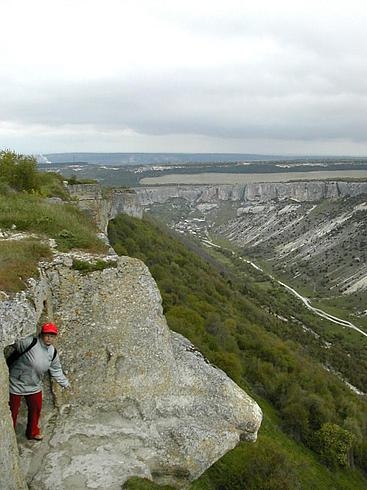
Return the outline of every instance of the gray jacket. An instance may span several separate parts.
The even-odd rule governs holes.
[[[45,373],[49,371],[52,377],[63,387],[68,387],[69,383],[62,370],[58,353],[53,361],[54,347],[45,345],[40,335],[36,344],[27,352],[21,356],[11,365],[9,373],[9,389],[11,394],[26,395],[36,393],[42,390],[42,379]],[[15,345],[18,351],[22,352],[32,343],[33,335],[24,339],[18,341]]]

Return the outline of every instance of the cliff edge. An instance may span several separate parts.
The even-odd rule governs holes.
[[[180,488],[185,487],[242,439],[254,441],[262,419],[261,411],[256,403],[220,370],[209,364],[187,339],[169,330],[162,310],[160,293],[147,268],[141,261],[127,257],[113,258],[115,266],[108,265],[105,269],[86,273],[73,269],[72,253],[56,255],[52,263],[45,263],[40,267],[41,278],[26,292],[0,302],[0,337],[2,346],[0,363],[1,389],[0,400],[1,422],[1,489],[30,488],[40,490],[119,489],[130,476],[138,476]],[[6,366],[2,349],[20,336],[34,333],[36,323],[42,316],[54,321],[61,327],[57,345],[64,368],[73,387],[73,394],[64,393],[58,386],[51,386],[53,397],[45,394],[44,421],[46,439],[40,444],[26,441],[17,429],[17,436],[20,452],[18,461],[16,442],[7,404]],[[94,261],[94,257],[85,255],[82,260]]]

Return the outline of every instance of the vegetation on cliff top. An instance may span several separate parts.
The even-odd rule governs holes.
[[[35,158],[31,156],[27,156],[8,151],[0,151],[0,194],[8,194],[15,191],[36,194],[43,197],[57,196],[63,199],[68,199],[68,194],[63,183],[63,178],[60,174],[52,172],[39,172],[37,168],[37,163]]]
[[[52,252],[46,239],[53,238],[59,251],[67,251],[75,248],[87,250],[93,252],[106,252],[106,246],[97,236],[96,226],[72,203],[65,201],[70,199],[62,178],[59,174],[38,172],[35,158],[20,155],[4,150],[0,155],[0,229],[2,236],[0,243],[0,289],[9,292],[19,291],[24,288],[26,279],[33,276],[37,273],[37,265],[40,259],[50,258]],[[17,232],[26,232],[35,236],[17,237],[16,241],[12,239]],[[49,199],[55,196],[59,199]]]
[[[364,400],[355,395],[335,376],[327,372],[321,364],[313,359],[303,345],[301,337],[292,339],[289,325],[288,338],[277,336],[277,330],[284,333],[284,322],[252,298],[245,283],[221,266],[217,268],[191,251],[161,227],[146,220],[140,221],[127,216],[121,216],[110,222],[109,237],[117,253],[138,257],[148,265],[161,290],[164,310],[169,326],[189,338],[211,362],[222,368],[241,386],[258,401],[265,414],[257,444],[242,444],[215,464],[193,487],[199,489],[292,488],[365,488],[367,479],[361,473],[367,471],[367,436],[366,432],[367,406]],[[302,332],[300,325],[293,324],[292,328]]]

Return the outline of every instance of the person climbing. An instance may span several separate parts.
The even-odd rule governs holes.
[[[31,336],[16,342],[16,358],[9,366],[9,389],[10,393],[9,404],[13,422],[14,429],[15,429],[19,410],[22,397],[24,396],[28,409],[28,418],[26,432],[26,438],[38,441],[43,439],[39,426],[39,422],[42,406],[42,379],[45,373],[49,371],[52,377],[64,388],[70,388],[69,381],[63,373],[58,353],[53,345],[55,339],[58,333],[58,329],[56,325],[52,323],[45,323],[42,327],[40,335],[36,337]]]

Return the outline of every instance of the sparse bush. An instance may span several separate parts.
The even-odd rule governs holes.
[[[91,272],[99,270],[103,270],[107,268],[115,268],[117,265],[116,261],[105,261],[100,259],[92,262],[88,261],[78,260],[80,259],[74,259],[73,261],[72,268],[81,272]]]
[[[93,184],[97,183],[97,180],[93,179],[79,179],[75,174],[66,179],[67,183],[70,185],[85,184]]]
[[[8,194],[10,190],[38,194],[45,197],[55,196],[64,199],[68,199],[69,195],[64,185],[62,176],[53,172],[38,172],[36,159],[31,156],[25,156],[8,150],[0,152],[0,194]]]
[[[8,183],[5,182],[0,180],[0,195],[9,195],[12,191],[12,190]]]
[[[64,200],[69,200],[70,196],[64,184],[64,179],[61,175],[54,172],[39,172],[38,176],[40,184],[40,195],[44,197],[58,197]]]
[[[37,168],[37,163],[34,157],[21,155],[11,151],[0,151],[0,181],[8,185],[15,190],[19,191],[36,192],[40,190],[40,185]]]

